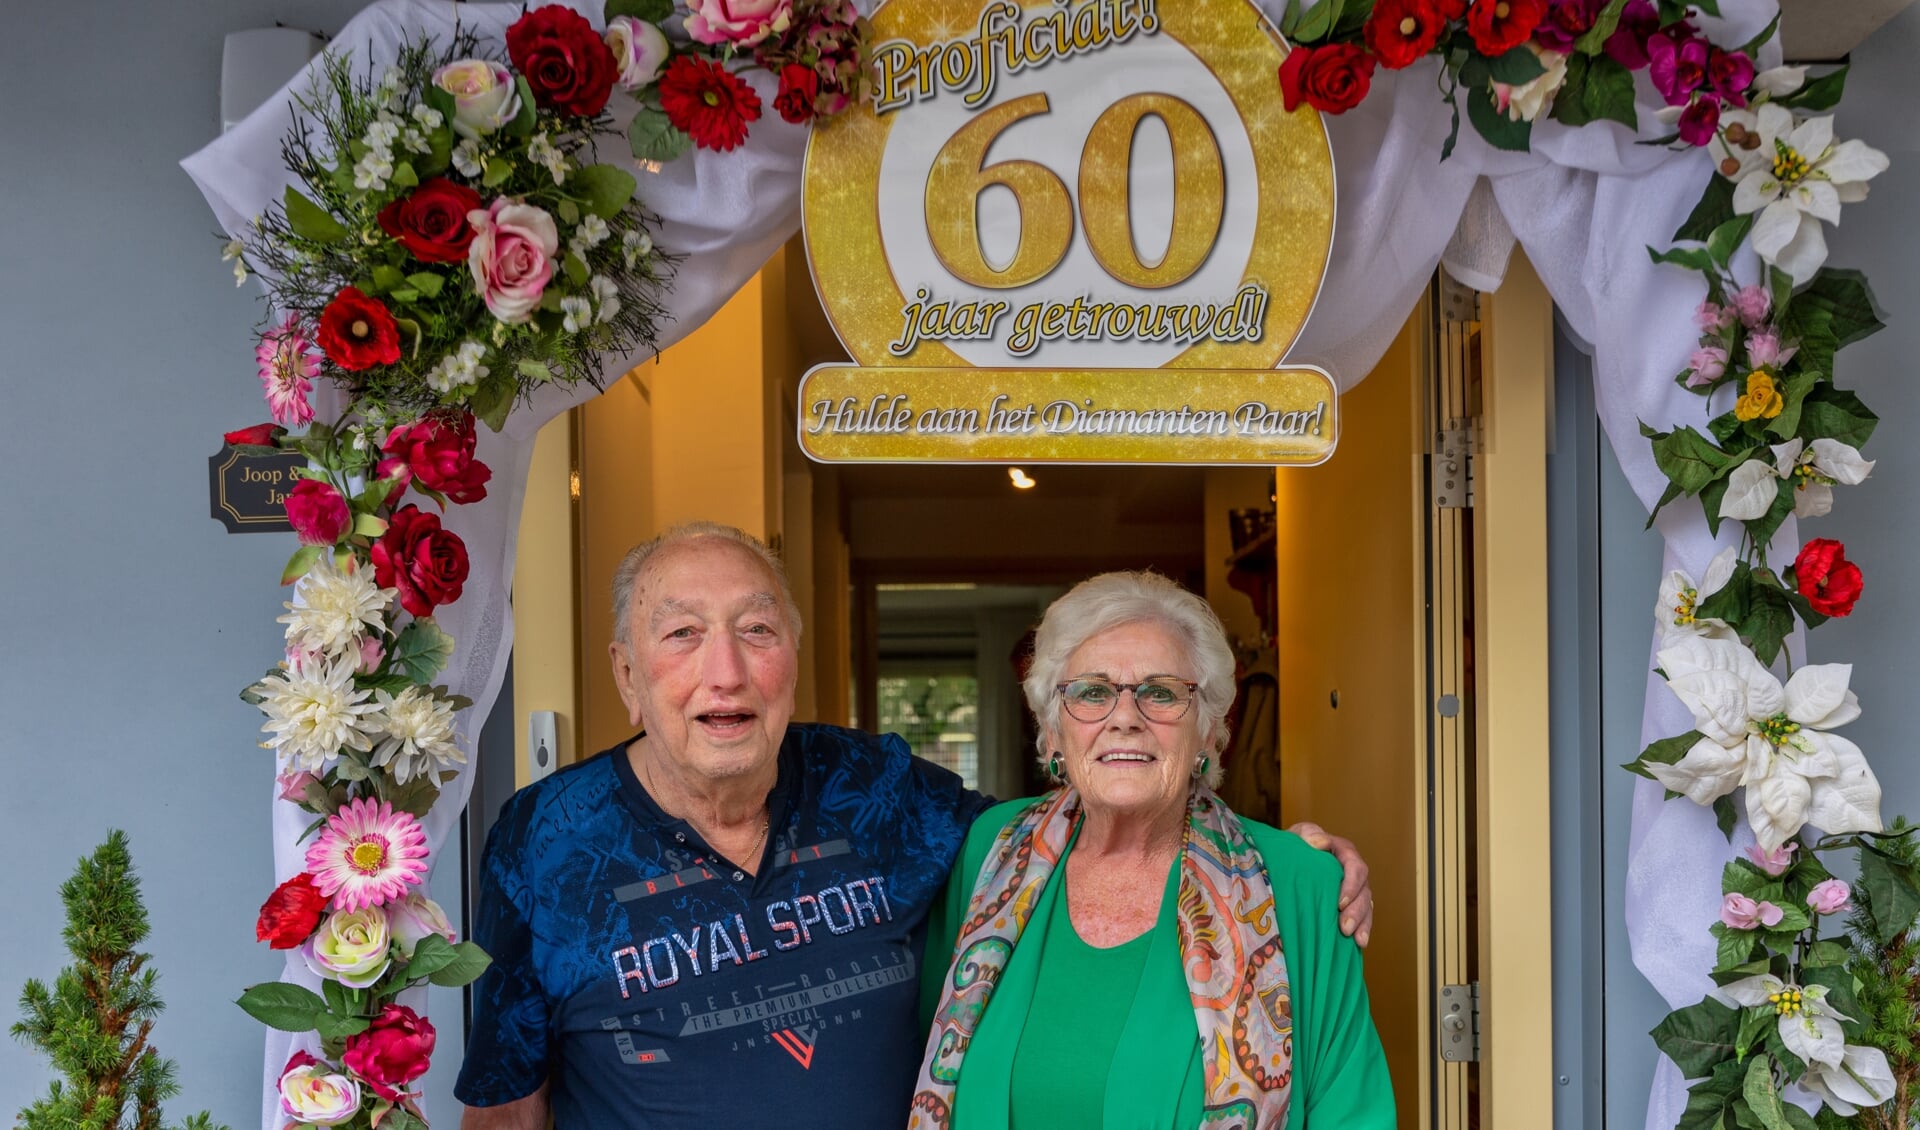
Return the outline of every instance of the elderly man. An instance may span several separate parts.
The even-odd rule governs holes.
[[[475,1020],[456,1094],[467,1106],[463,1127],[543,1127],[550,1111],[559,1127],[886,1127],[903,1123],[924,1039],[915,1011],[928,908],[939,895],[969,823],[988,803],[951,772],[911,756],[901,739],[791,721],[801,621],[779,563],[757,540],[732,528],[697,522],[670,530],[630,552],[616,571],[613,672],[638,737],[518,793],[504,806],[487,845],[475,935],[496,961],[476,986]],[[1363,941],[1372,916],[1362,864],[1344,841],[1333,841],[1350,871],[1345,920]]]

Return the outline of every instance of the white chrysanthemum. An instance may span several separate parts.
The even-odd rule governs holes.
[[[462,140],[452,151],[451,162],[457,171],[468,178],[479,178],[484,171],[484,166],[480,158],[480,147],[477,140],[468,138]]]
[[[603,323],[612,321],[620,311],[621,305],[618,295],[618,287],[610,280],[602,276],[595,276],[590,279],[588,287],[597,310],[597,320]]]
[[[408,686],[395,696],[383,690],[375,692],[379,708],[369,722],[386,734],[373,751],[371,762],[374,766],[391,768],[397,782],[403,784],[434,771],[452,768],[466,763],[467,757],[455,742],[454,713],[450,703],[417,686]]]
[[[587,298],[576,296],[568,296],[560,299],[560,307],[564,314],[563,323],[563,330],[568,333],[578,333],[592,324],[591,304]]]
[[[649,233],[633,228],[623,235],[622,244],[624,261],[627,268],[632,269],[638,260],[651,252],[653,246]]]
[[[546,168],[551,175],[556,186],[564,183],[566,172],[566,157],[552,145],[547,135],[543,132],[535,135],[528,145],[527,154],[529,160]]]
[[[357,657],[351,656],[328,662],[309,663],[269,674],[250,689],[262,698],[260,708],[269,718],[261,729],[272,736],[261,747],[273,749],[280,758],[283,772],[320,772],[343,747],[363,751],[372,747],[368,715],[379,708],[366,700],[371,692],[355,688],[353,679]]]
[[[384,623],[384,612],[398,589],[380,589],[366,570],[354,568],[344,572],[335,567],[332,554],[323,554],[318,562],[296,582],[292,600],[283,605],[289,611],[276,621],[286,625],[287,648],[321,652],[331,658],[358,648],[361,636],[369,629],[380,629]]]
[[[1712,559],[1698,584],[1683,571],[1673,569],[1662,583],[1656,607],[1656,619],[1663,645],[1683,636],[1694,635],[1733,640],[1738,636],[1723,620],[1696,617],[1696,607],[1724,587],[1733,574],[1736,554],[1734,547],[1726,547]]]

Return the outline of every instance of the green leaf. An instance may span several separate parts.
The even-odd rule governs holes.
[[[418,176],[410,161],[401,161],[396,164],[393,173],[389,179],[391,186],[397,189],[403,189],[415,187],[419,182]]]
[[[1296,41],[1296,31],[1302,16],[1301,0],[1288,0],[1285,10],[1280,20],[1279,27],[1284,39],[1291,43]]]
[[[1731,842],[1734,829],[1737,823],[1738,814],[1731,795],[1727,795],[1716,798],[1713,805],[1717,826],[1727,840]]]
[[[1920,884],[1911,865],[1869,847],[1860,851],[1860,885],[1875,927],[1876,940],[1884,945],[1911,926],[1920,915]]]
[[[562,261],[564,273],[568,279],[575,287],[584,288],[588,282],[590,271],[580,254],[569,252]]]
[[[358,1016],[338,1016],[330,1013],[321,1015],[314,1026],[323,1039],[332,1040],[342,1040],[366,1031],[371,1025],[369,1018]]]
[[[1304,13],[1296,28],[1296,42],[1303,44],[1314,44],[1330,35],[1344,6],[1344,0],[1321,0]]]
[[[481,182],[484,187],[493,188],[505,183],[512,175],[512,164],[503,158],[495,157],[490,159],[486,162]]]
[[[1747,1008],[1742,1010],[1736,1045],[1737,1058],[1745,1059],[1749,1051],[1764,1041],[1766,1030],[1777,1027],[1779,1015],[1765,1008]]]
[[[441,114],[444,121],[450,123],[455,118],[456,104],[454,96],[435,83],[429,82],[424,86],[424,100],[427,105]]]
[[[284,982],[268,982],[252,986],[243,991],[237,1002],[242,1009],[261,1023],[281,1031],[302,1032],[315,1030],[322,1016],[327,1015],[326,1003],[322,998],[304,987]]]
[[[410,979],[425,978],[453,963],[458,956],[452,944],[439,934],[428,934],[417,943],[413,956],[406,964],[406,974]]]
[[[522,360],[516,363],[516,368],[520,375],[539,384],[552,380],[552,373],[545,362],[534,360]]]
[[[1789,311],[1793,298],[1794,281],[1791,275],[1777,266],[1770,266],[1768,268],[1768,283],[1774,314],[1777,320]]]
[[[1606,56],[1599,56],[1592,59],[1582,97],[1583,107],[1590,120],[1607,120],[1617,122],[1631,129],[1637,129],[1638,124],[1634,98],[1635,90],[1633,75],[1625,66]]]
[[[1756,219],[1757,213],[1734,217],[1715,228],[1706,241],[1708,250],[1714,262],[1723,267],[1728,265],[1733,254],[1746,238]]]
[[[419,685],[410,677],[403,673],[392,673],[384,675],[355,675],[354,684],[357,689],[380,691],[385,691],[389,694],[397,694],[411,686]]]
[[[1593,120],[1593,116],[1586,110],[1585,98],[1588,75],[1592,60],[1585,55],[1573,54],[1567,58],[1565,75],[1560,89],[1555,95],[1549,114],[1552,119],[1576,128]]]
[[[1710,273],[1714,267],[1714,261],[1709,251],[1704,248],[1673,248],[1662,251],[1649,247],[1648,252],[1653,262],[1676,265],[1692,270]]]
[[[453,652],[455,644],[454,638],[442,631],[431,617],[414,618],[398,635],[388,653],[387,662],[390,668],[403,673],[415,683],[425,685],[445,667]]]
[[[1734,929],[1716,921],[1708,928],[1717,941],[1715,971],[1742,966],[1754,960],[1755,947],[1760,942],[1754,931]]]
[[[495,369],[474,388],[468,399],[468,406],[475,416],[496,432],[501,430],[517,395],[518,387],[514,375],[501,369]]]
[[[516,117],[503,128],[509,135],[523,139],[531,136],[535,127],[537,114],[535,99],[526,78],[521,75],[516,75],[515,80],[519,103],[519,111]]]
[[[1745,54],[1750,58],[1757,58],[1757,51],[1774,37],[1779,25],[1780,18],[1777,12],[1772,20],[1758,33],[1739,48],[1739,52]]]
[[[672,124],[663,111],[644,106],[636,111],[628,126],[628,136],[633,157],[641,161],[667,162],[677,158],[692,145],[692,137]]]
[[[478,979],[491,964],[491,958],[476,944],[470,941],[456,944],[452,947],[456,956],[452,961],[430,976],[430,983],[443,987],[461,987]]]
[[[1575,50],[1583,55],[1598,55],[1603,51],[1606,40],[1612,36],[1616,29],[1629,0],[1609,0],[1605,7],[1597,14],[1592,25],[1574,44]]]
[[[568,225],[576,225],[579,221],[580,213],[578,205],[570,199],[563,198],[557,204],[556,211],[562,222]]]
[[[403,784],[393,785],[383,790],[383,798],[397,808],[423,820],[440,797],[440,790],[430,777],[422,776]]]
[[[418,272],[406,276],[406,283],[430,299],[439,296],[445,281],[444,276],[431,272]]]
[[[1343,39],[1361,32],[1372,12],[1375,0],[1348,0],[1346,7],[1334,29],[1334,38]]]
[[[1677,483],[1670,483],[1650,513],[1643,529],[1651,529],[1660,511],[1666,506],[1687,493]]]
[[[1795,590],[1790,589],[1785,592],[1795,612],[1808,628],[1816,628],[1828,621],[1829,617],[1814,610],[1807,599]]]
[[[1779,489],[1776,494],[1773,504],[1767,512],[1757,519],[1744,521],[1743,524],[1756,545],[1765,546],[1769,544],[1779,527],[1792,512],[1796,492],[1790,489]],[[1772,663],[1769,656],[1764,662]]]
[[[1675,240],[1706,242],[1715,230],[1735,216],[1732,201],[1735,187],[1732,181],[1717,175],[1710,180],[1705,192],[1686,220],[1673,236]]]
[[[352,533],[357,536],[372,538],[377,538],[386,532],[388,524],[386,520],[368,512],[355,515],[352,527]]]
[[[1815,113],[1832,109],[1842,99],[1849,66],[1844,64],[1832,72],[1806,82],[1800,90],[1774,100],[1780,104]]]
[[[1513,120],[1496,108],[1491,89],[1487,87],[1476,87],[1467,93],[1467,107],[1469,119],[1483,138],[1496,148],[1509,151],[1526,152],[1530,147],[1531,122]],[[1526,55],[1531,59],[1531,52],[1518,52]]]
[[[1879,419],[1856,395],[1828,384],[1821,384],[1811,391],[1803,404],[1799,434],[1803,439],[1832,438],[1856,448],[1862,448],[1871,437]]]
[[[1722,587],[1699,602],[1695,610],[1695,617],[1720,620],[1729,624],[1737,624],[1746,618],[1750,609],[1751,570],[1744,561],[1736,561],[1731,575]]]
[[[368,484],[353,500],[353,509],[363,512],[373,512],[386,504],[400,484],[398,478],[379,478]]]
[[[573,183],[585,193],[587,210],[605,220],[613,220],[632,200],[638,183],[633,175],[613,165],[595,164],[580,168],[572,177]]]
[[[1773,1065],[1765,1056],[1753,1058],[1749,1063],[1742,1090],[1743,1097],[1758,1116],[1766,1130],[1793,1130],[1786,1120],[1782,1101],[1774,1086],[1771,1070]]]
[[[1793,300],[1794,308],[1808,302],[1831,313],[1830,329],[1835,338],[1837,348],[1859,341],[1883,329],[1884,323],[1865,276],[1859,270],[1823,268]]]
[[[608,22],[620,16],[625,16],[652,24],[658,24],[670,17],[673,11],[672,0],[605,0],[604,19]]]
[[[405,274],[397,267],[385,263],[374,267],[372,274],[373,293],[378,294],[388,292],[405,284]]]
[[[1822,373],[1808,371],[1796,373],[1786,380],[1782,388],[1783,406],[1781,413],[1766,427],[1766,432],[1780,441],[1788,440],[1797,432],[1806,397],[1821,380]],[[1783,484],[1782,490],[1790,489]]]
[[[1730,1059],[1715,1066],[1710,1076],[1695,1083],[1689,1091],[1687,1105],[1675,1130],[1724,1130],[1727,1109],[1741,1090],[1744,1079],[1745,1067],[1736,1060]]]
[[[322,979],[323,994],[327,1008],[337,1016],[350,1016],[356,1012],[351,990],[346,986],[331,979]]]
[[[293,553],[283,571],[281,579],[281,585],[290,584],[297,580],[313,567],[320,557],[324,547],[303,545]]]
[[[350,233],[334,217],[289,184],[283,193],[284,206],[289,226],[296,236],[324,244],[334,243],[346,239]]]
[[[1708,430],[1716,442],[1724,448],[1732,444],[1736,438],[1744,433],[1744,424],[1731,409],[1730,410],[1708,422]]]
[[[1681,427],[1654,440],[1652,446],[1656,464],[1671,482],[1678,484],[1689,494],[1697,493],[1714,480],[1731,471],[1739,462],[1690,427]]]
[[[1784,640],[1792,631],[1794,622],[1792,607],[1781,590],[1769,586],[1757,585],[1750,588],[1751,605],[1748,615],[1736,626],[1742,639],[1748,643],[1762,663],[1770,666],[1778,655]],[[1786,510],[1790,513],[1792,505],[1791,490],[1781,490],[1780,497],[1786,499]],[[1751,532],[1759,522],[1766,522],[1765,518],[1745,524]],[[1794,908],[1785,907],[1789,914],[1799,913]],[[1757,540],[1757,544],[1766,545],[1766,540]],[[1778,498],[1774,509],[1780,509]]]
[[[1511,86],[1521,85],[1545,74],[1546,68],[1539,58],[1531,50],[1514,49],[1497,56],[1487,57],[1488,72],[1493,80]]]
[[[1660,1050],[1676,1063],[1685,1078],[1697,1078],[1710,1074],[1715,1065],[1733,1056],[1738,1030],[1738,1012],[1716,1000],[1709,998],[1670,1014],[1650,1033]]]
[[[1658,740],[1649,745],[1636,760],[1623,766],[1629,771],[1652,780],[1652,776],[1644,767],[1649,764],[1671,765],[1681,760],[1686,754],[1703,736],[1699,731],[1689,731],[1684,734]]]

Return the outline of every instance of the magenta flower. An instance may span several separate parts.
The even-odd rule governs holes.
[[[1771,299],[1767,288],[1757,285],[1750,285],[1742,288],[1735,293],[1730,305],[1744,325],[1750,329],[1755,329],[1765,322],[1771,310]]]
[[[320,357],[304,334],[297,318],[290,317],[282,325],[265,333],[256,349],[258,372],[273,421],[289,428],[305,426],[314,419],[314,411],[307,398],[312,389],[312,381],[320,375]]]
[[[1535,30],[1534,37],[1537,42],[1563,54],[1572,52],[1577,39],[1591,29],[1601,11],[1606,7],[1606,0],[1551,0],[1546,16]]]
[[[1668,34],[1660,34],[1649,38],[1647,45],[1650,78],[1669,106],[1686,106],[1695,92],[1706,83],[1709,46],[1705,40],[1692,38],[1677,42]]]
[[[1713,93],[1721,100],[1743,108],[1746,104],[1745,94],[1754,81],[1755,71],[1751,58],[1740,52],[1728,52],[1715,47],[1710,53],[1707,68],[1707,81]]]
[[[1677,125],[1678,137],[1688,145],[1703,147],[1715,138],[1721,111],[1720,102],[1710,95],[1704,94],[1693,99],[1682,113]]]
[[[389,802],[357,797],[330,817],[306,856],[307,868],[320,892],[331,898],[334,911],[349,912],[403,898],[408,885],[418,885],[428,868],[426,838],[418,820],[409,813],[394,810]]]
[[[1799,845],[1793,841],[1788,841],[1778,848],[1769,850],[1757,844],[1748,847],[1745,854],[1754,865],[1773,877],[1778,877],[1786,872],[1793,864],[1793,858]]]
[[[1837,879],[1829,879],[1815,886],[1809,893],[1806,902],[1816,913],[1824,915],[1833,914],[1848,908],[1850,901],[1850,887],[1845,881]]]
[[[1778,924],[1783,918],[1783,909],[1776,905],[1765,901],[1757,902],[1747,896],[1736,893],[1728,893],[1724,897],[1720,915],[1721,922],[1732,929],[1748,930],[1763,926],[1770,928]]]
[[[1660,19],[1652,0],[1630,0],[1622,14],[1616,30],[1605,42],[1604,48],[1608,56],[1629,69],[1636,71],[1649,65],[1648,42],[1660,29]]]
[[[1711,384],[1724,375],[1728,357],[1727,349],[1715,346],[1704,346],[1694,351],[1689,360],[1691,374],[1686,381],[1687,387],[1696,388]]]

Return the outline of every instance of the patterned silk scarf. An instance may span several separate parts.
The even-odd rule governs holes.
[[[1236,815],[1202,785],[1190,802],[1176,906],[1181,958],[1198,1028],[1206,1086],[1204,1125],[1211,1130],[1277,1130],[1284,1126],[1292,1079],[1292,1012],[1289,984],[1273,912],[1273,893],[1264,862]],[[1001,830],[979,873],[935,1015],[912,1106],[909,1130],[947,1130],[963,1060],[997,985],[1054,869],[1062,860],[1081,813],[1077,791],[1068,786],[1048,794]]]

